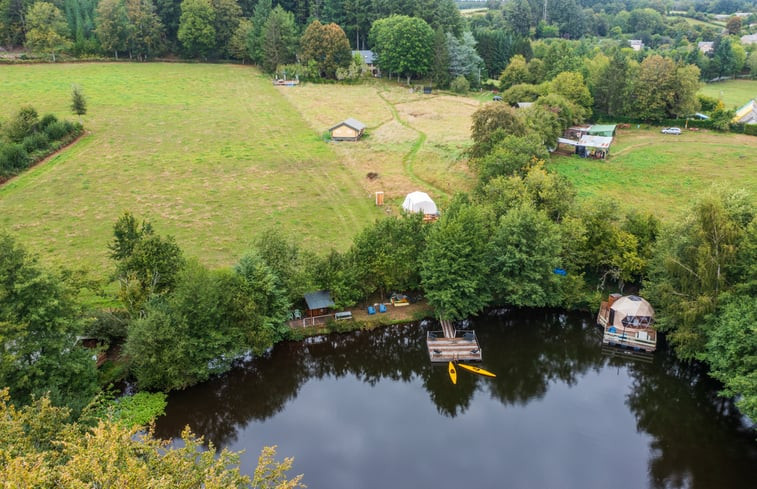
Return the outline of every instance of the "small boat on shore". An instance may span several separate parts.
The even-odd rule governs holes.
[[[484,369],[475,366],[459,363],[458,362],[458,366],[464,369],[483,376],[492,377],[496,377],[496,374]]]
[[[457,374],[456,369],[454,363],[450,361],[449,363],[448,361],[448,370],[450,378],[453,384],[456,384],[457,380]]]

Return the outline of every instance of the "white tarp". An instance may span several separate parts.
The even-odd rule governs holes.
[[[426,193],[417,191],[407,195],[402,205],[402,208],[409,212],[418,213],[416,212],[421,212],[425,214],[437,214],[438,212],[437,208],[434,202]]]

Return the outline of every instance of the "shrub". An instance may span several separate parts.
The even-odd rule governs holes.
[[[45,132],[50,140],[59,140],[65,136],[70,132],[70,126],[71,124],[67,121],[57,121],[52,123],[51,123],[45,128]]]
[[[14,175],[28,166],[30,162],[29,156],[21,144],[11,143],[0,146],[0,178],[4,179]]]
[[[47,115],[43,116],[39,123],[38,128],[43,131],[51,124],[57,122],[58,120],[55,115],[51,114],[45,114]]]
[[[46,150],[49,146],[49,139],[47,135],[43,132],[34,132],[34,133],[25,137],[21,144],[27,153],[31,153],[38,150]]]
[[[21,108],[11,121],[7,125],[5,128],[5,134],[11,142],[20,142],[27,136],[36,130],[39,120],[37,111],[32,106],[26,106]]]
[[[717,107],[719,102],[717,98],[701,94],[697,94],[697,99],[699,100],[701,107],[702,112],[709,112],[715,110]]]
[[[450,86],[453,91],[457,93],[464,93],[468,92],[470,88],[470,84],[468,80],[464,76],[460,75],[451,82]]]

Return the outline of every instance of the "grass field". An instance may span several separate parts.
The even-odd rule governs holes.
[[[577,186],[579,198],[602,197],[618,203],[623,207],[652,212],[660,218],[669,219],[681,215],[690,205],[698,195],[706,191],[714,184],[725,184],[750,191],[757,198],[757,174],[754,170],[756,137],[736,134],[722,134],[709,131],[685,132],[679,136],[661,134],[659,128],[619,130],[610,157],[607,161],[586,159],[575,156],[554,158],[550,166],[570,179]]]
[[[373,192],[384,191],[390,213],[396,213],[404,196],[412,190],[425,190],[443,207],[453,193],[470,189],[475,181],[462,155],[469,142],[471,115],[491,94],[462,98],[438,92],[428,96],[382,79],[352,86],[331,84],[273,87],[269,79],[246,66],[185,64],[96,63],[7,66],[0,69],[0,116],[8,116],[24,104],[32,104],[40,111],[74,119],[68,112],[72,84],[81,85],[90,107],[82,122],[89,133],[76,144],[0,188],[0,227],[10,230],[48,263],[89,267],[102,277],[111,269],[106,250],[114,221],[125,209],[151,220],[160,233],[173,234],[186,254],[214,267],[232,265],[254,238],[264,230],[276,226],[315,252],[347,248],[355,232],[387,212],[373,205]],[[580,198],[604,196],[626,206],[650,210],[663,217],[674,217],[714,182],[726,182],[757,192],[757,177],[753,165],[757,137],[703,131],[676,136],[662,136],[657,129],[621,130],[609,161],[598,161],[556,156],[550,165],[576,183]],[[348,117],[356,117],[368,126],[366,138],[356,143],[326,143],[323,137],[329,127]]]
[[[727,108],[741,107],[753,98],[757,99],[757,80],[730,80],[722,82],[704,84],[700,90],[700,93],[723,100]]]
[[[131,64],[74,64],[7,66],[0,68],[0,85],[3,91],[0,112],[5,118],[24,104],[31,104],[41,113],[53,112],[60,117],[75,118],[68,113],[72,83],[80,85],[87,99],[89,111],[82,119],[88,134],[73,146],[0,188],[0,225],[16,234],[27,245],[52,264],[83,265],[102,272],[109,269],[106,246],[116,219],[125,209],[151,220],[159,233],[173,234],[188,256],[194,256],[212,267],[233,264],[257,234],[270,227],[278,227],[312,250],[347,247],[354,233],[381,214],[368,194],[329,144],[325,143],[264,77],[250,67],[223,65],[135,63]]]

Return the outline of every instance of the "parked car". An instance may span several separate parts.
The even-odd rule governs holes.
[[[665,128],[660,131],[664,134],[668,134],[679,135],[681,134],[681,129],[677,127],[667,127],[669,128]]]
[[[492,100],[495,101],[502,101],[502,97],[498,95],[494,95]]]

